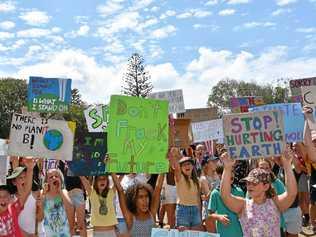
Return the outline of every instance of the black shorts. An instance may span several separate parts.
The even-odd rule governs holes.
[[[312,205],[315,205],[316,203],[316,188],[312,186],[315,185],[316,185],[316,171],[313,167],[312,165],[310,180],[310,200]]]

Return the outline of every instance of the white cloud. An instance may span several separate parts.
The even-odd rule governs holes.
[[[124,7],[121,3],[122,1],[109,0],[106,4],[97,6],[97,10],[99,14],[103,17],[106,17],[116,13]]]
[[[160,39],[165,38],[171,35],[175,32],[176,32],[176,28],[172,25],[169,25],[155,30],[151,33],[151,37],[156,39]]]
[[[15,27],[15,23],[11,21],[2,21],[4,22],[0,22],[0,28],[4,30],[9,30]]]
[[[234,27],[234,30],[237,31],[243,29],[249,29],[261,27],[266,27],[264,28],[272,27],[276,26],[276,23],[272,22],[260,22],[254,21],[252,22],[247,22],[240,26],[238,26]]]
[[[1,32],[0,30],[0,40],[4,40],[14,38],[15,36],[15,34],[14,33],[6,32]]]
[[[288,8],[280,8],[272,12],[272,16],[277,16],[288,13],[292,12],[292,10]]]
[[[79,36],[83,36],[87,35],[90,29],[91,28],[87,25],[83,25],[82,27],[81,25],[77,33]]]
[[[220,11],[219,11],[218,15],[222,16],[226,16],[235,14],[236,10],[235,12],[235,9],[225,9]]]
[[[182,13],[178,15],[177,16],[178,19],[183,19],[192,17],[203,18],[211,15],[212,13],[209,11],[202,10],[198,9],[189,9],[191,10]]]
[[[11,1],[6,1],[8,2],[4,2],[0,3],[0,12],[10,12],[15,10],[16,9],[15,4]]]
[[[276,4],[279,6],[284,6],[297,2],[297,0],[276,0]]]
[[[54,27],[50,30],[54,33],[59,33],[63,30],[62,29],[58,27]]]
[[[176,11],[172,10],[168,10],[160,16],[160,19],[164,19],[168,17],[175,16],[176,15]]]
[[[31,29],[22,30],[17,32],[17,36],[21,38],[38,38],[47,36],[51,34],[51,31],[47,29],[37,28],[29,28]]]
[[[150,27],[159,23],[158,19],[156,18],[151,18],[147,20],[146,21],[139,24],[139,27],[142,29],[146,29],[144,28]]]
[[[250,3],[251,0],[227,0],[227,4],[233,4],[231,5],[238,4],[245,4]]]
[[[296,29],[297,32],[304,33],[316,33],[316,27],[310,27],[308,28],[300,28]]]
[[[51,17],[47,15],[47,13],[43,11],[33,10],[31,11],[25,12],[21,14],[20,14],[19,18],[25,21],[27,25],[37,26],[42,25],[48,23]]]
[[[214,5],[218,4],[218,0],[210,0],[206,2],[205,5],[208,6]]]
[[[212,32],[213,32],[217,31],[220,27],[216,25],[199,24],[198,24],[194,24],[193,27],[195,29],[207,29],[211,31]]]

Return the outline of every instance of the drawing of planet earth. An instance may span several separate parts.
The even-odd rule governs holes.
[[[54,130],[49,130],[45,133],[44,138],[43,137],[45,147],[49,150],[54,151],[58,150],[62,145],[63,143],[63,136],[61,132],[57,130],[53,129]]]

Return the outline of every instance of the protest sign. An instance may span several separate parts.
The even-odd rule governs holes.
[[[7,151],[7,147],[6,140],[4,139],[0,139],[0,185],[6,185],[6,177],[8,172],[8,168]]]
[[[74,135],[76,124],[75,122],[70,122],[59,120],[53,120],[42,118],[40,118],[22,114],[13,114],[10,132],[9,155],[20,156],[27,156],[52,159],[65,160],[72,160],[73,142]]]
[[[179,118],[190,119],[191,123],[198,122],[206,121],[216,119],[218,118],[217,109],[218,108],[212,107],[208,108],[205,108],[189,109],[186,110],[185,113],[179,113],[177,114],[177,118]]]
[[[316,86],[314,85],[312,86],[302,86],[301,88],[302,102],[304,106],[309,106],[307,107],[315,108],[316,102]]]
[[[313,78],[306,78],[300,79],[290,80],[291,98],[291,101],[294,102],[302,102],[301,87],[303,87],[316,86],[316,77],[311,77]]]
[[[80,133],[77,129],[75,136],[75,143],[73,151],[73,160],[68,162],[67,161],[71,176],[94,176],[105,175],[107,170],[106,169],[105,160],[107,152],[107,144],[106,133],[91,133],[80,131]]]
[[[7,155],[7,143],[5,139],[0,139],[0,156],[4,156]]]
[[[230,99],[230,103],[231,109],[233,113],[241,113],[248,112],[249,110],[249,108],[251,108],[255,106],[259,106],[264,104],[263,98],[259,96],[249,96],[245,97],[234,97]]]
[[[250,111],[260,111],[279,110],[283,112],[284,118],[284,126],[285,138],[286,142],[290,143],[291,142],[302,142],[303,140],[304,124],[304,116],[302,112],[302,107],[300,103],[280,103],[278,104],[271,104],[255,107],[250,109]]]
[[[213,120],[200,122],[194,123],[191,124],[194,144],[195,143],[202,142],[210,140],[220,139],[224,137],[223,132],[223,126],[222,119],[216,119],[218,120]]]
[[[165,91],[152,93],[149,96],[149,98],[157,99],[161,100],[165,100],[169,101],[169,113],[183,113],[185,112],[185,108],[183,96],[183,91],[180,89],[178,90]]]
[[[176,229],[168,229],[156,228],[152,228],[151,237],[220,237],[220,235],[216,233],[212,233],[199,231],[194,231],[190,230],[180,231]]]
[[[108,145],[109,157],[107,161],[107,167],[110,172],[125,173],[163,173],[168,171],[168,161],[166,158],[168,147],[168,101],[157,100],[125,96],[112,95],[109,110],[110,112],[108,130]]]
[[[279,111],[265,111],[261,112],[255,112],[223,115],[224,135],[225,144],[228,150],[229,155],[234,159],[244,159],[268,157],[281,155],[285,148],[285,142],[283,118],[283,114]]]
[[[84,113],[88,129],[89,132],[105,132],[106,130],[107,125],[108,121],[108,106],[106,105],[96,105],[98,106],[94,106],[90,107],[84,111]]]
[[[44,112],[64,112],[68,111],[68,108],[71,101],[71,79],[48,78],[38,77],[30,77],[29,81],[28,90],[28,100],[27,102],[29,111]]]
[[[190,124],[191,120],[189,119],[176,119],[174,120],[175,126],[175,132],[174,143],[176,147],[182,148],[186,148],[190,147],[191,141],[192,141],[192,137],[190,129]]]

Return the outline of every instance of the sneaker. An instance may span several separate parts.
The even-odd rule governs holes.
[[[308,219],[304,216],[302,218],[302,226],[304,227],[306,227],[310,224],[309,223]]]

